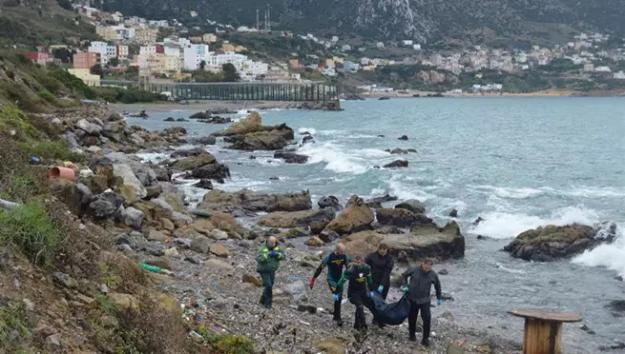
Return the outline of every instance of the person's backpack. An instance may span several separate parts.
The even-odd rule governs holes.
[[[386,303],[384,299],[375,291],[372,298],[375,310],[375,318],[378,322],[389,325],[398,325],[404,322],[409,315],[411,304],[406,294],[399,301],[391,303]]]

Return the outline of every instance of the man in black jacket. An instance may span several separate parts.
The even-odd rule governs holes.
[[[342,276],[344,270],[347,266],[349,262],[349,258],[345,252],[345,247],[343,243],[337,243],[334,252],[331,253],[323,258],[322,261],[316,270],[312,278],[309,279],[309,286],[311,290],[313,288],[316,280],[320,275],[324,268],[327,266],[327,281],[332,294],[334,306],[333,319],[339,327],[343,324],[341,316],[341,307],[343,292],[343,287],[337,285]]]
[[[432,269],[433,264],[432,260],[427,259],[422,262],[420,266],[413,269],[408,270],[402,274],[402,284],[406,285],[403,289],[408,295],[411,305],[409,316],[409,339],[416,342],[416,319],[420,310],[423,323],[423,334],[422,345],[429,346],[429,340],[431,321],[430,303],[431,299],[431,286],[434,285],[436,292],[437,302],[439,306],[442,302],[442,295],[440,282],[438,276]]]
[[[389,250],[387,245],[382,242],[379,246],[377,251],[370,254],[365,258],[365,263],[371,267],[372,279],[373,283],[371,288],[381,294],[382,298],[386,300],[390,286],[390,278],[394,265],[393,257],[388,252]]]

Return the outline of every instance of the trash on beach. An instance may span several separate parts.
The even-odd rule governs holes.
[[[48,173],[48,178],[51,179],[65,179],[70,181],[74,181],[76,178],[76,174],[74,170],[67,167],[57,166],[51,168]]]

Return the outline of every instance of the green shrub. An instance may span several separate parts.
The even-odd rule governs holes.
[[[21,303],[16,304],[10,304],[0,308],[0,348],[7,350],[10,352],[20,352],[20,343],[31,336],[31,334],[28,328],[25,305]]]
[[[250,354],[255,353],[254,344],[248,337],[237,335],[218,335],[211,332],[202,326],[197,331],[203,338],[217,353],[224,354]]]
[[[0,109],[0,135],[11,136],[16,139],[21,141],[41,138],[41,133],[33,126],[29,123],[25,114],[14,105],[6,105]]]
[[[22,143],[21,148],[29,154],[34,154],[46,159],[54,159],[66,161],[79,162],[83,160],[84,156],[78,153],[72,152],[69,148],[66,142],[61,140],[47,141],[36,141],[28,143]]]
[[[25,204],[20,205],[12,210],[0,212],[0,242],[4,245],[16,245],[34,264],[41,265],[49,265],[53,260],[62,240],[61,234],[56,226],[52,221],[41,204],[37,202],[30,202]]]
[[[56,96],[49,91],[44,89],[44,90],[39,91],[38,95],[43,99],[48,102],[54,105],[58,105],[57,99]]]

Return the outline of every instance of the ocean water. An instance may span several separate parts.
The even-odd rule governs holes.
[[[419,199],[425,203],[431,216],[441,223],[447,222],[450,209],[458,209],[460,225],[467,239],[466,258],[438,265],[438,269],[446,268],[450,275],[441,277],[445,290],[454,296],[454,300],[433,311],[450,311],[464,325],[488,330],[520,341],[522,337],[522,322],[505,312],[518,307],[546,307],[579,312],[595,335],[582,331],[577,323],[565,326],[564,347],[567,353],[595,353],[602,346],[625,340],[625,321],[613,315],[606,306],[610,300],[625,299],[625,283],[615,279],[619,274],[625,277],[625,236],[570,260],[546,264],[525,262],[511,258],[500,249],[521,231],[548,224],[615,222],[623,231],[625,223],[625,98],[420,98],[383,101],[372,100],[343,103],[344,112],[273,110],[261,112],[265,124],[287,123],[298,133],[310,132],[316,143],[295,146],[298,152],[311,157],[306,165],[288,165],[273,159],[271,152],[240,152],[225,149],[222,143],[206,148],[231,167],[232,179],[219,188],[230,190],[245,188],[269,192],[309,190],[314,199],[331,194],[345,201],[351,194],[372,197],[388,193],[403,199]],[[163,123],[165,117],[188,117],[192,112],[181,109],[167,112],[153,112],[149,120],[129,119],[131,123],[154,129],[176,126],[186,127],[192,135],[202,136],[225,127],[200,123]],[[408,159],[409,168],[392,170],[378,168],[396,159]],[[384,150],[393,148],[416,149],[417,153],[393,156]],[[187,185],[185,189],[194,200],[201,199],[201,191]],[[163,156],[146,153],[145,158],[156,160]],[[485,220],[478,225],[472,225],[477,216]],[[476,235],[488,236],[487,240],[477,241]],[[397,140],[402,135],[408,135],[408,141]]]

